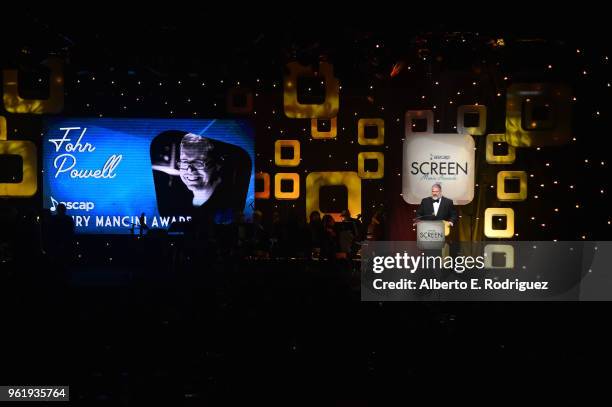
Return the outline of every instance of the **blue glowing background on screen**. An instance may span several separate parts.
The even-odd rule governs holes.
[[[250,177],[243,210],[246,216],[252,215],[254,198],[254,136],[253,129],[249,122],[243,120],[137,119],[87,118],[47,118],[44,124],[44,135],[42,152],[43,176],[43,206],[53,210],[58,203],[65,203],[68,208],[67,214],[73,216],[77,233],[114,234],[130,234],[130,225],[141,213],[145,213],[149,227],[166,228],[173,219],[160,215],[152,167],[151,143],[160,134],[171,131],[190,133],[238,147],[250,156]]]

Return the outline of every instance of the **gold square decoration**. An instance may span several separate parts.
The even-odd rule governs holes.
[[[525,171],[499,171],[497,175],[497,198],[501,201],[524,201],[527,197],[528,192],[527,187],[527,175]],[[506,192],[506,179],[517,179],[519,182],[519,192]]]
[[[358,141],[359,145],[365,145],[376,146],[384,144],[385,126],[383,119],[375,118],[363,118],[358,120]],[[377,129],[377,138],[367,138],[365,134],[366,130],[365,129],[370,126],[375,126]]]
[[[363,179],[379,179],[383,178],[384,174],[384,153],[380,152],[360,152],[358,155],[358,172],[359,176]],[[365,160],[376,160],[378,164],[376,172],[365,171]]]
[[[274,190],[275,198],[281,200],[294,200],[299,198],[300,194],[300,181],[299,174],[295,173],[276,173],[275,176],[275,183]],[[281,188],[282,182],[282,181],[286,180],[292,181],[292,191],[287,192],[283,192]]]
[[[297,167],[300,163],[300,144],[298,140],[277,140],[275,143],[275,165],[282,167]],[[283,159],[281,153],[283,147],[291,147],[293,151],[293,157],[289,159]]]
[[[515,216],[513,208],[487,208],[485,211],[484,233],[487,238],[512,238],[514,235],[514,224]],[[493,229],[494,217],[506,217],[506,228],[502,230],[500,229]]]

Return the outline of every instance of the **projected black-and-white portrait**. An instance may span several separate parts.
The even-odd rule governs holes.
[[[167,131],[158,135],[151,144],[151,157],[159,214],[163,216],[206,214],[230,216],[233,211],[243,209],[248,191],[252,164],[249,154],[240,147],[203,136],[183,131]]]
[[[219,148],[215,148],[215,144],[208,138],[188,133],[182,138],[180,146],[179,163],[180,178],[185,185],[193,194],[193,206],[200,206],[209,200],[222,180],[222,170],[225,159]]]

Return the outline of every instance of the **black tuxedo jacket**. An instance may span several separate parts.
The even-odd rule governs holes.
[[[438,209],[437,215],[434,215],[433,198],[429,197],[422,199],[421,203],[416,213],[419,220],[444,220],[449,221],[456,225],[457,221],[457,213],[453,204],[452,200],[443,196],[441,198],[440,205]]]

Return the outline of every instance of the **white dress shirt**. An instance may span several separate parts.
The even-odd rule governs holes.
[[[440,204],[441,198],[438,198],[438,202],[434,202],[433,205],[434,211],[434,215],[438,216],[437,215]]]

